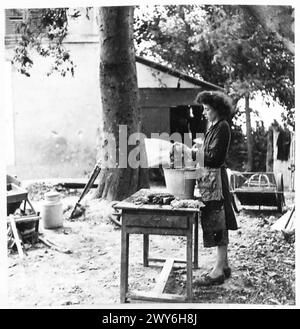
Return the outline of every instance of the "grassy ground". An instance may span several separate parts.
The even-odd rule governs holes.
[[[27,256],[22,265],[18,259],[18,255],[13,251],[9,256],[9,306],[19,307],[64,306],[68,305],[95,306],[119,303],[120,239],[120,229],[108,220],[109,207],[106,203],[98,201],[89,201],[85,216],[73,221],[67,219],[69,210],[65,214],[64,228],[56,230],[44,230],[44,235],[61,247],[73,251],[68,254],[55,251],[39,243],[34,246],[27,245]],[[214,249],[203,249],[200,229],[199,264],[200,268],[194,271],[194,287],[195,303],[215,303],[289,305],[295,304],[295,257],[294,242],[289,243],[284,240],[281,233],[271,231],[270,227],[281,215],[267,208],[260,210],[248,208],[243,210],[237,215],[240,227],[238,231],[230,231],[229,257],[233,273],[231,278],[220,286],[205,288],[197,286],[197,278],[213,266],[214,258]],[[132,235],[130,245],[130,256],[129,279],[130,289],[147,291],[154,287],[160,268],[156,267],[144,268],[142,264],[142,236]],[[185,258],[185,239],[180,237],[171,237],[151,236],[150,241],[150,254],[154,257],[176,256],[176,258]],[[184,294],[186,273],[184,268],[173,270],[167,284],[166,292]],[[41,184],[30,187],[30,196],[38,210],[43,193],[52,188]],[[64,190],[64,209],[69,209],[77,200],[78,191]],[[290,209],[294,202],[293,195],[287,195],[287,205]]]

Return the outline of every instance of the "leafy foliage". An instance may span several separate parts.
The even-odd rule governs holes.
[[[244,171],[245,169],[245,164],[247,160],[247,153],[246,138],[241,128],[241,126],[237,125],[232,125],[231,128],[231,141],[227,162],[228,167],[232,169],[233,170]]]
[[[278,41],[272,33],[268,33],[245,11],[238,6],[192,5],[186,6],[155,6],[137,10],[135,25],[137,49],[140,55],[152,55],[162,62],[170,64],[175,68],[197,77],[225,87],[236,103],[241,98],[248,94],[252,95],[258,91],[270,95],[282,105],[286,107],[289,117],[293,117],[291,110],[294,106],[294,56],[287,51],[282,43]]]
[[[208,43],[204,43],[204,47],[199,51],[192,39],[199,31],[200,34],[201,27],[205,22],[204,18],[205,12],[200,6],[162,6],[148,7],[143,10],[136,9],[136,18],[135,22],[136,40],[138,54],[142,56],[150,55],[158,59],[164,64],[170,64],[177,69],[194,76],[221,85],[225,83],[227,77],[223,74],[221,65],[217,62],[213,62],[213,47]]]
[[[253,132],[252,135],[254,145],[253,160],[253,170],[256,171],[266,171],[266,167],[267,145],[267,133],[268,133],[265,129],[263,122],[256,122],[256,128]]]
[[[46,9],[29,9],[28,12],[27,19],[18,25],[16,33],[20,34],[20,39],[15,49],[15,53],[12,62],[17,68],[19,72],[27,76],[30,76],[30,70],[33,64],[32,53],[33,50],[43,57],[51,57],[53,60],[48,75],[57,72],[64,76],[68,73],[74,76],[74,68],[75,66],[71,58],[71,54],[64,46],[62,41],[66,38],[68,31],[68,14],[70,18],[75,18],[80,15],[79,11],[74,9],[70,14],[67,8],[48,8]]]

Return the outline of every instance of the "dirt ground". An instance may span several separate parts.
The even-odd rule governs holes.
[[[120,229],[108,219],[109,206],[104,201],[86,200],[87,208],[85,215],[73,221],[67,219],[71,207],[77,200],[78,191],[73,191],[62,191],[65,196],[64,202],[65,216],[64,227],[56,230],[40,230],[47,238],[64,249],[68,249],[69,253],[58,252],[40,243],[33,246],[27,245],[27,255],[21,264],[17,252],[9,252],[9,307],[16,307],[95,306],[119,303],[120,243]],[[220,286],[205,288],[197,286],[197,277],[210,270],[214,261],[214,249],[203,249],[200,228],[199,261],[200,268],[194,271],[194,303],[215,303],[291,305],[295,304],[295,257],[294,242],[286,242],[281,233],[271,231],[270,227],[281,215],[265,207],[260,211],[255,207],[242,210],[237,216],[240,228],[236,231],[230,231],[229,257],[233,276]],[[132,235],[130,239],[130,252],[129,283],[130,289],[146,291],[152,289],[161,267],[152,267],[144,268],[142,262],[142,235]],[[150,256],[155,257],[176,256],[176,258],[185,258],[185,239],[180,237],[150,236]],[[167,284],[166,292],[184,294],[186,274],[184,267],[173,270]],[[36,208],[40,209],[42,194],[52,187],[35,185],[30,187],[30,195]],[[292,207],[294,200],[293,194],[286,195],[287,209]]]

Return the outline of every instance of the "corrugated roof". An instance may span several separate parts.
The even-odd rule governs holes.
[[[212,90],[218,90],[223,91],[225,90],[221,87],[203,80],[200,80],[192,77],[179,71],[173,69],[163,65],[144,58],[139,56],[136,56],[136,62],[143,64],[163,72],[191,83],[204,88]]]

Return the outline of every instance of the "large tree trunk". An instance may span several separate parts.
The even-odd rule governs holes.
[[[101,100],[102,105],[99,132],[99,141],[100,145],[99,154],[99,159],[101,168],[99,185],[95,196],[98,198],[104,198],[108,200],[121,200],[127,197],[142,187],[148,187],[148,169],[132,168],[128,165],[128,155],[135,146],[128,145],[127,138],[130,134],[140,132],[141,128],[141,115],[139,105],[138,89],[137,82],[135,60],[135,52],[133,38],[133,31],[134,7],[101,7],[99,10],[100,28],[99,26],[100,42],[100,78]],[[127,135],[119,136],[119,125],[124,125],[127,130]],[[116,169],[110,165],[102,165],[108,160],[113,160],[115,157],[116,163]],[[141,142],[142,150],[145,152],[143,141]]]
[[[252,136],[251,117],[251,110],[249,104],[249,98],[250,98],[249,94],[245,96],[245,106],[246,122],[246,126],[247,146],[247,171],[252,171],[253,169],[253,140]]]

